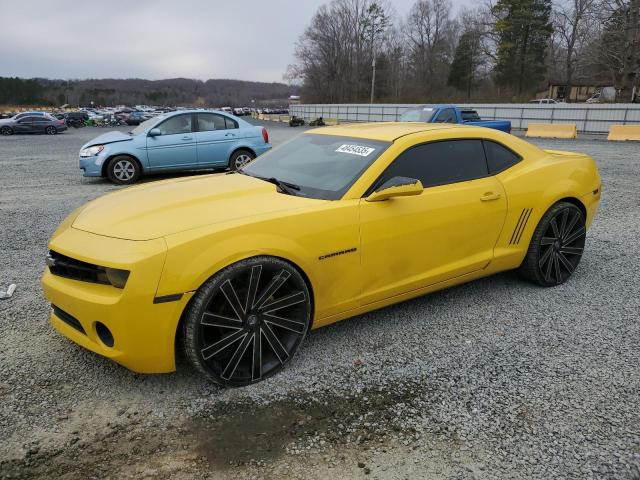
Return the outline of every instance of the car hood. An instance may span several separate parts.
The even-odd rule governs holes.
[[[133,136],[122,132],[116,131],[112,131],[98,136],[93,139],[82,146],[82,149],[95,145],[100,145],[124,141],[130,141],[135,137]]]
[[[215,174],[154,182],[122,190],[99,198],[86,205],[72,223],[73,228],[100,235],[131,240],[149,240],[200,227],[301,208],[326,201],[303,198],[279,193],[274,184],[241,174]]]

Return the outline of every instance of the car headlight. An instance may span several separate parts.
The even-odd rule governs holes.
[[[89,157],[97,155],[104,150],[104,145],[96,145],[81,150],[80,153],[80,157]]]
[[[105,268],[105,271],[107,278],[112,285],[117,288],[123,289],[127,281],[130,272],[126,270],[117,269],[111,268]]]

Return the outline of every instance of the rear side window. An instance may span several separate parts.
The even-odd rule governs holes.
[[[488,175],[487,165],[481,140],[464,140],[434,142],[416,146],[400,154],[376,183],[375,187],[396,176],[400,176],[419,179],[425,187],[454,183],[484,177]]]
[[[238,127],[238,123],[232,119],[225,117],[226,127],[226,129],[237,129]]]
[[[505,147],[493,141],[483,140],[484,148],[490,175],[496,174],[508,168],[517,163],[521,160],[521,157]]]
[[[202,132],[203,131],[226,130],[225,117],[214,114],[197,114],[198,122],[198,130]]]
[[[480,118],[478,114],[475,110],[464,110],[462,111],[461,112],[461,116],[463,121],[478,121],[481,119]]]

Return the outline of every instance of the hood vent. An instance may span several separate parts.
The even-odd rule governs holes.
[[[521,213],[515,228],[513,232],[510,240],[509,245],[515,245],[519,244],[521,238],[524,230],[527,224],[533,210],[531,207],[527,209],[523,209]]]

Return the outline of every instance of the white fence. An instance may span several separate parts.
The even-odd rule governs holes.
[[[473,108],[479,113],[480,117],[487,120],[500,119],[511,120],[513,129],[526,129],[529,123],[575,123],[579,133],[607,133],[611,124],[640,124],[640,104],[562,104],[548,105],[526,104],[460,104],[460,108]],[[320,117],[327,118],[336,118],[341,122],[359,122],[396,121],[406,109],[417,106],[413,104],[299,104],[289,106],[290,114],[307,119]]]

